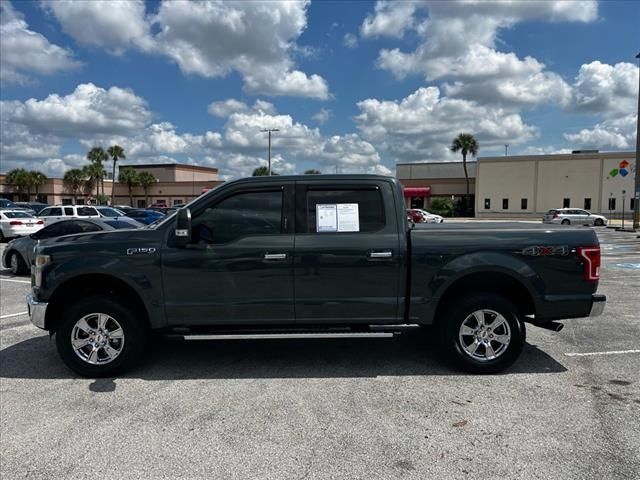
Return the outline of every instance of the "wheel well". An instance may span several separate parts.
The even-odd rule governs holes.
[[[445,311],[450,304],[460,298],[475,293],[493,293],[504,297],[513,303],[518,309],[521,315],[530,315],[535,313],[535,306],[532,298],[529,292],[523,284],[515,278],[507,274],[496,272],[483,272],[479,273],[470,274],[459,279],[449,286],[439,301],[437,305],[434,317],[436,322],[444,316]]]
[[[51,332],[55,331],[63,313],[65,307],[75,300],[96,294],[105,296],[110,295],[114,297],[119,301],[127,303],[132,306],[139,317],[144,321],[145,325],[149,326],[149,318],[147,310],[142,300],[136,291],[125,282],[109,275],[99,274],[89,274],[76,277],[65,282],[57,288],[49,301],[45,321],[45,328]]]

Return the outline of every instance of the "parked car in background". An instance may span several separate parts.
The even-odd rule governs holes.
[[[32,234],[43,228],[44,221],[38,219],[31,214],[23,210],[0,210],[0,241],[7,239]]]
[[[444,219],[443,217],[429,212],[425,210],[419,209],[408,209],[408,215],[410,215],[414,223],[443,223]]]
[[[111,230],[134,229],[144,227],[140,223],[125,217],[120,217],[116,219],[72,219],[59,221],[45,227],[40,223],[40,230],[23,237],[15,239],[7,244],[2,257],[2,265],[11,270],[14,274],[19,275],[28,273],[33,257],[34,246],[40,241],[44,241],[67,235]]]
[[[38,214],[40,211],[49,206],[48,204],[39,202],[17,202],[15,203],[18,207],[33,210],[34,214]]]
[[[98,212],[95,207],[84,205],[66,205],[62,206],[58,205],[45,208],[38,215],[38,217],[44,220],[46,225],[62,220],[73,218],[94,218],[98,219],[102,217]]]
[[[551,209],[543,216],[542,223],[570,225],[583,225],[604,226],[608,224],[608,219],[601,215],[593,214],[586,210],[571,208],[562,208],[560,209]]]
[[[148,209],[133,209],[126,212],[126,216],[133,219],[138,221],[147,225],[152,223],[166,216],[163,213]]]
[[[167,215],[172,213],[176,211],[178,209],[175,207],[169,207],[163,206],[165,207],[158,207],[152,206],[147,209],[162,213],[163,215]]]
[[[0,209],[14,209],[19,208],[15,203],[9,200],[4,198],[0,198]]]
[[[130,211],[128,210],[132,210],[135,208],[128,205],[114,205],[113,208],[115,208],[123,212]]]
[[[96,210],[97,210],[101,217],[115,218],[125,216],[125,214],[123,211],[113,207],[105,206],[95,206]]]

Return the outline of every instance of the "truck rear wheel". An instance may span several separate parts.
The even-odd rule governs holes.
[[[147,339],[147,333],[144,323],[136,317],[135,310],[127,304],[108,298],[93,296],[81,300],[73,304],[64,311],[62,320],[56,331],[56,345],[60,356],[66,365],[75,372],[86,377],[101,377],[112,376],[131,367],[142,357]]]
[[[449,309],[448,318],[443,322],[441,330],[442,342],[446,354],[462,369],[471,373],[488,374],[500,372],[512,364],[519,356],[523,348],[526,336],[525,328],[517,308],[510,302],[497,294],[485,293],[471,296],[453,304]]]

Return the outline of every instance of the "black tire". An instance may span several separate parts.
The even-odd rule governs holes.
[[[64,363],[72,370],[82,376],[96,378],[113,376],[133,367],[143,356],[148,336],[147,328],[144,321],[136,314],[136,310],[125,302],[114,299],[97,296],[91,296],[78,301],[69,306],[63,313],[61,322],[56,330],[56,344],[58,352]],[[106,314],[118,323],[123,332],[123,338],[119,353],[111,362],[99,364],[92,364],[82,358],[76,352],[72,344],[72,334],[76,325],[82,318],[94,314]],[[117,348],[119,344],[117,340],[109,340],[109,346]],[[87,321],[90,325],[95,321],[90,316]],[[91,350],[92,346],[88,344],[84,351]],[[102,355],[106,356],[106,351],[102,348]],[[117,324],[111,323],[112,328]]]
[[[599,226],[599,227],[604,225],[604,223],[602,219],[596,219],[594,223],[595,226]]]
[[[500,372],[514,363],[521,353],[526,339],[526,330],[517,308],[509,301],[502,296],[491,293],[479,293],[453,303],[448,310],[448,314],[440,325],[441,344],[445,353],[451,361],[461,369],[468,372],[478,374],[491,374]],[[487,310],[501,315],[508,325],[508,333],[510,333],[510,339],[499,355],[497,354],[504,345],[496,340],[489,340],[487,332],[484,332],[485,338],[495,348],[496,358],[479,360],[465,350],[463,343],[475,338],[471,336],[465,336],[463,340],[460,335],[463,322],[473,321],[473,313],[481,310]],[[486,347],[480,344],[477,348],[477,355],[487,355]],[[498,319],[491,312],[483,315],[486,321]],[[496,331],[496,338],[502,333],[507,333],[506,327],[499,327]],[[466,344],[468,349],[472,341]]]
[[[562,220],[561,224],[564,225],[570,225],[571,222],[569,221],[571,220],[565,219],[563,220]]]
[[[15,275],[24,275],[28,272],[27,265],[22,256],[17,251],[12,251],[7,258],[11,272]]]

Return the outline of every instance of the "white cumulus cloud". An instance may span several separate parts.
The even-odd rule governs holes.
[[[81,64],[76,60],[70,50],[51,43],[41,34],[30,30],[22,14],[14,9],[9,1],[0,1],[0,81],[5,84],[21,84],[31,82],[31,74],[46,75],[77,69]]]

